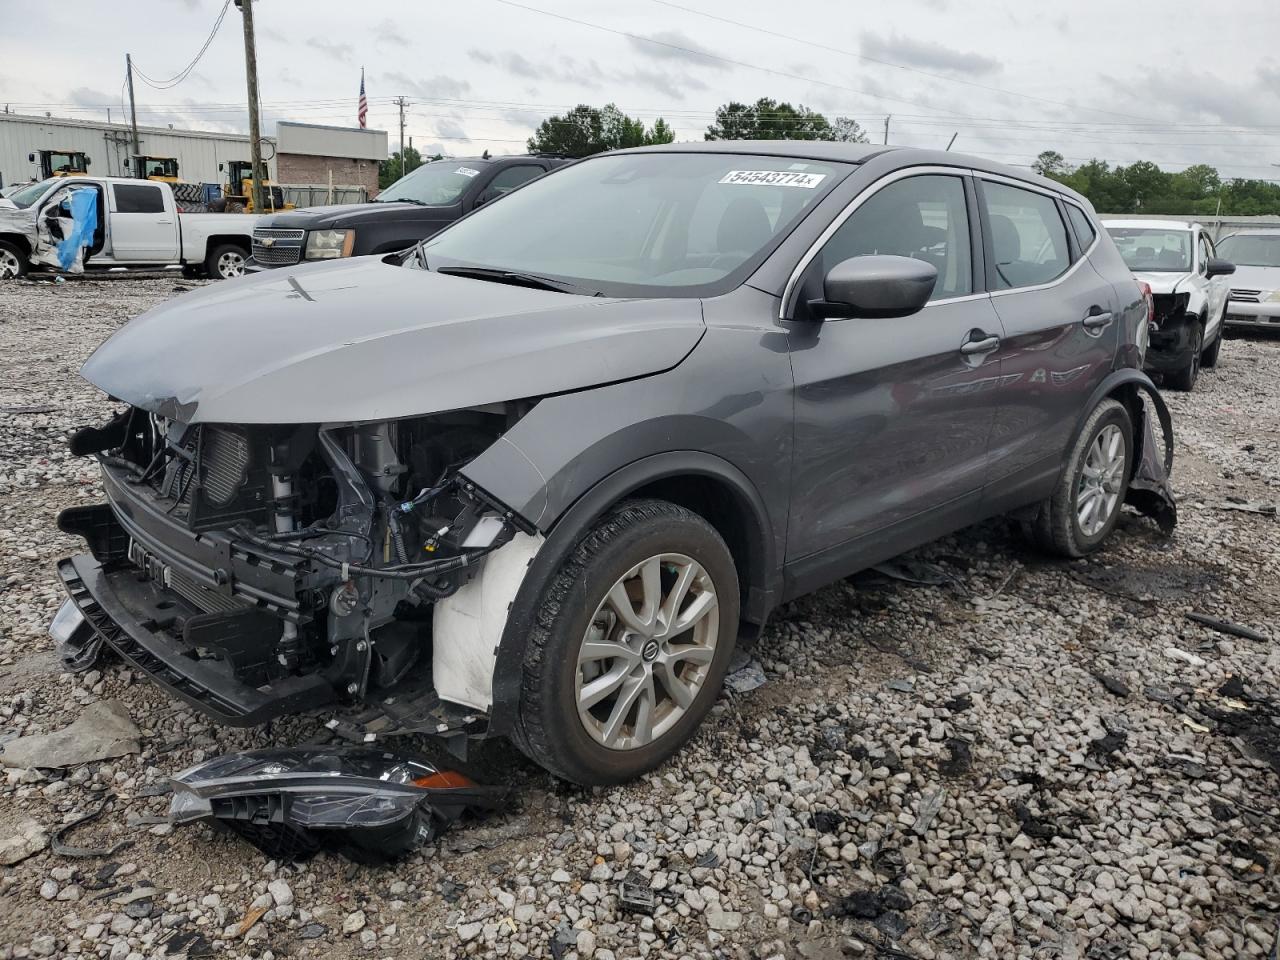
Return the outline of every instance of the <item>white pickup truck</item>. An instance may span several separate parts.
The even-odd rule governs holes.
[[[245,214],[179,213],[170,184],[129,178],[79,176],[47,179],[22,188],[0,201],[0,279],[23,276],[32,267],[57,264],[57,215],[68,190],[96,190],[97,223],[84,265],[86,270],[182,266],[187,272],[204,271],[211,277],[224,279],[242,275],[250,251],[253,228],[259,217]]]

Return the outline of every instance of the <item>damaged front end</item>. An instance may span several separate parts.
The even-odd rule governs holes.
[[[1167,373],[1181,370],[1188,366],[1197,347],[1198,318],[1189,311],[1190,294],[1186,292],[1153,293],[1154,310],[1149,337],[1149,344],[1145,360],[1145,369],[1161,373]]]
[[[175,824],[208,821],[239,834],[272,858],[289,861],[303,860],[323,849],[333,849],[360,863],[392,860],[434,840],[462,816],[498,808],[507,794],[504,789],[477,785],[459,773],[441,770],[425,760],[363,748],[303,747],[249,751],[221,756],[172,776],[173,794],[169,814]]]
[[[245,726],[338,701],[365,705],[365,713],[333,716],[329,727],[358,741],[380,733],[425,732],[462,736],[483,734],[489,690],[459,674],[458,651],[434,640],[433,625],[486,556],[506,546],[528,559],[540,541],[533,526],[465,479],[458,470],[494,443],[533,404],[513,402],[435,415],[372,423],[303,425],[189,423],[131,406],[104,425],[75,433],[72,453],[98,456],[108,503],[67,509],[59,516],[60,529],[85,538],[91,555],[68,558],[57,565],[78,616],[64,609],[56,636],[67,667],[84,669],[103,642],[177,695],[222,723]]]

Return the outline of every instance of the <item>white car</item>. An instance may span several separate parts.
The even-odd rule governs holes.
[[[1210,235],[1200,223],[1157,219],[1107,219],[1103,223],[1135,277],[1150,286],[1156,310],[1146,360],[1146,369],[1162,375],[1164,383],[1181,390],[1192,390],[1202,365],[1211,368],[1217,364],[1229,291],[1225,277],[1236,269],[1230,262],[1219,258]]]
[[[1228,326],[1280,326],[1280,231],[1252,231],[1223,238],[1218,245],[1219,252],[1237,266],[1232,282],[1225,321]]]
[[[89,189],[97,192],[97,222],[84,269],[143,268],[178,266],[206,271],[210,277],[225,279],[243,274],[249,254],[253,229],[259,217],[245,214],[179,213],[170,184],[134,178],[78,176],[52,178],[21,188],[6,198],[13,206],[0,207],[0,279],[23,276],[32,266],[58,266],[57,248],[67,215],[61,208],[68,191]]]

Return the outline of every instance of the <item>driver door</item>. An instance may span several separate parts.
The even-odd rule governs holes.
[[[787,548],[788,561],[816,568],[844,567],[850,571],[893,555],[960,525],[977,505],[988,474],[987,454],[998,396],[1000,324],[982,284],[973,193],[964,176],[946,168],[900,176],[855,200],[852,210],[805,269],[794,320],[787,323],[795,385],[795,444],[792,509]],[[820,321],[806,316],[804,303],[821,297],[825,273],[847,257],[887,253],[925,260],[936,267],[939,276],[929,304],[917,315],[891,319],[860,318]],[[831,577],[817,572],[815,583]]]

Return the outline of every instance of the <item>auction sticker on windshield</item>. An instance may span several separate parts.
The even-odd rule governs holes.
[[[465,176],[469,178],[477,176],[480,171],[469,167],[460,167],[456,169],[455,173]]]
[[[737,184],[799,187],[810,189],[816,188],[827,175],[784,171],[754,170],[731,170],[718,181],[724,184]]]

